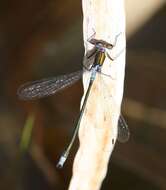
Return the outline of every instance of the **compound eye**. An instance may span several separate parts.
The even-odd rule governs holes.
[[[111,49],[113,48],[113,45],[112,44],[108,44],[107,43],[106,48]]]

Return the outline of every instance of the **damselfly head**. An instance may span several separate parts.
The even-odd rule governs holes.
[[[89,40],[89,42],[97,47],[98,49],[103,48],[103,49],[107,48],[108,49],[112,49],[113,47],[113,45],[103,40],[100,40],[93,38]]]

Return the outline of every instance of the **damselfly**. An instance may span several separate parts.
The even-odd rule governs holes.
[[[24,84],[19,88],[17,93],[18,93],[19,98],[23,100],[29,100],[41,98],[52,95],[61,90],[71,85],[77,81],[82,78],[83,71],[77,71],[75,72],[55,77],[38,80],[33,82],[29,82]],[[89,69],[88,69],[90,73],[91,71],[90,79],[87,91],[85,96],[84,101],[77,119],[75,123],[75,127],[73,135],[69,145],[68,144],[67,148],[62,155],[57,165],[59,168],[63,167],[64,163],[67,158],[75,139],[80,125],[81,119],[83,115],[91,88],[95,79],[96,75],[97,72],[101,73],[101,69],[105,60],[106,56],[108,56],[112,61],[113,59],[107,54],[106,49],[111,49],[115,46],[103,40],[99,40],[92,38],[94,39],[89,40],[90,43],[94,45],[94,47],[93,51],[88,57],[88,58],[94,55],[94,59],[93,63]],[[118,137],[117,137],[120,142],[125,142],[129,139],[129,135],[130,135],[128,127],[122,115],[119,116],[118,125]]]

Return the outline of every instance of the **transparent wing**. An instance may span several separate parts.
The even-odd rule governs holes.
[[[118,122],[118,131],[117,140],[122,143],[124,143],[128,141],[130,136],[130,132],[127,124],[123,116],[121,115],[123,114],[120,114]],[[104,100],[108,101],[107,102],[108,105],[111,98],[115,104],[116,107],[116,102],[111,93],[107,90],[107,86],[110,84],[108,80],[108,85],[106,82],[104,79],[106,79],[104,78],[109,76],[100,75],[101,81],[99,82],[102,87],[101,94],[103,94],[104,97],[105,95]],[[109,77],[110,80],[113,80],[111,79],[113,78]],[[112,102],[111,105],[113,105]],[[110,114],[111,116],[111,111]]]
[[[119,116],[118,125],[118,134],[117,138],[119,142],[123,143],[127,142],[130,136],[130,134],[128,126],[125,120],[122,115]]]
[[[57,92],[66,87],[71,85],[80,79],[82,75],[82,70],[68,74],[63,75],[55,77],[43,79],[31,82],[26,83],[21,86],[20,87],[17,92],[18,95],[20,99],[25,100],[29,100],[36,99],[52,95]]]

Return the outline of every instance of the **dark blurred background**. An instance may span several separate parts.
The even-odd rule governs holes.
[[[63,170],[57,170],[55,166],[59,157],[68,141],[71,134],[74,120],[79,110],[80,99],[83,92],[81,80],[69,89],[63,91],[54,96],[34,101],[25,102],[18,100],[16,93],[18,87],[25,82],[81,69],[82,61],[84,50],[82,36],[82,12],[81,1],[71,0],[62,1],[54,0],[37,0],[33,1],[13,0],[0,1],[0,101],[0,189],[3,190],[51,190],[56,189],[60,190],[67,189],[71,176],[73,158],[78,147],[78,141],[76,144],[68,161],[67,161]],[[166,66],[166,36],[166,6],[165,1],[145,0],[143,4],[137,0],[126,0],[127,26],[127,59],[124,98],[122,107],[122,111],[130,127],[131,135],[130,141],[124,144],[117,143],[111,159],[108,173],[101,190],[116,189],[135,190],[139,189],[146,190],[166,190],[166,153],[165,149],[166,143]],[[24,129],[32,127],[26,121],[33,116],[34,120],[32,132],[28,132]],[[20,151],[20,141],[25,140],[23,133],[31,136],[23,143],[25,148]],[[26,143],[31,145],[26,147]]]

